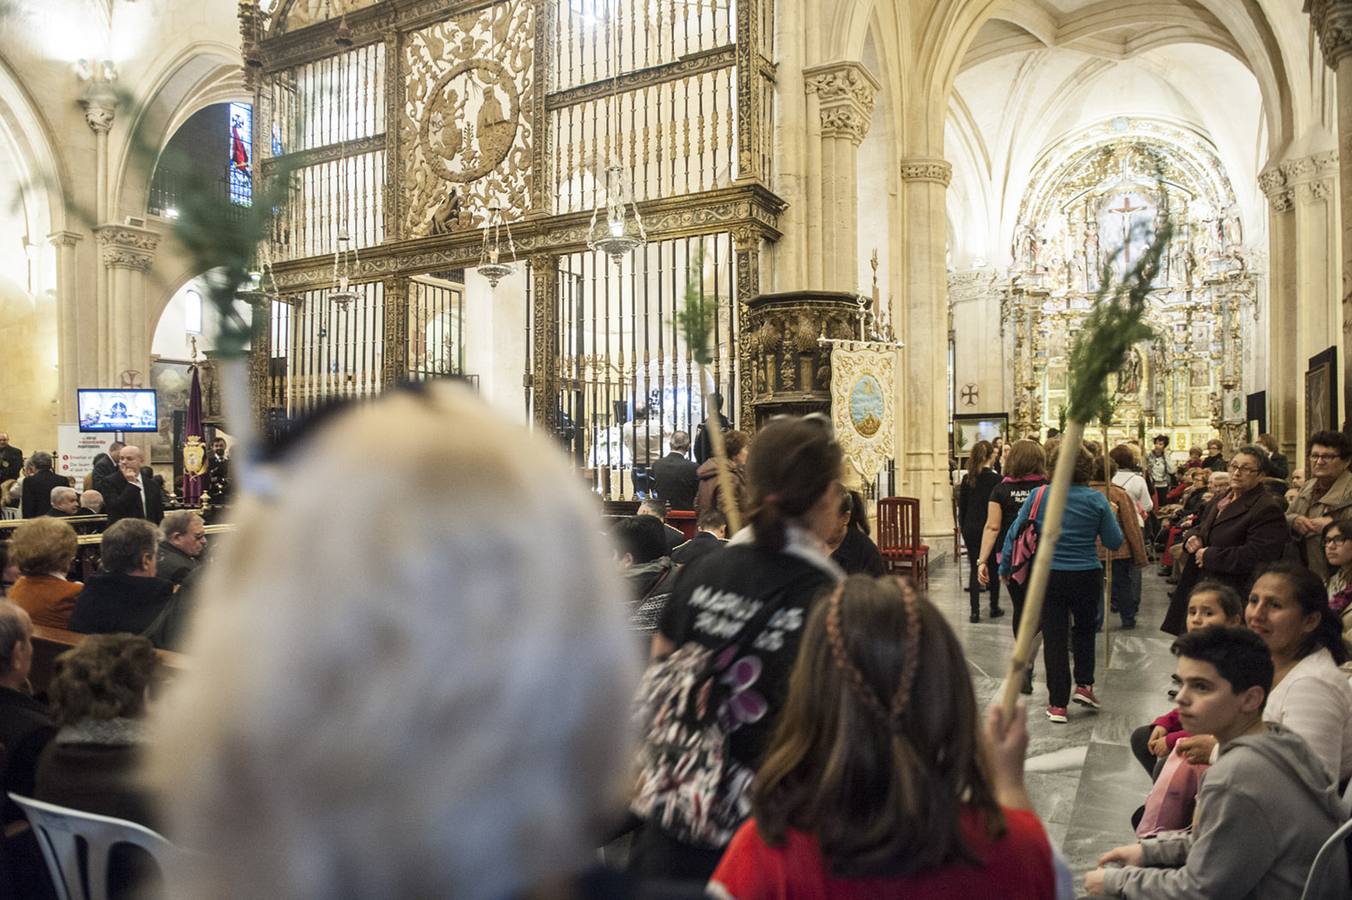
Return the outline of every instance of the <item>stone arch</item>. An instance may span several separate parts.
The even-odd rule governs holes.
[[[244,87],[238,48],[212,41],[199,41],[180,49],[162,66],[157,67],[160,76],[147,80],[147,89],[137,96],[135,109],[121,114],[133,116],[128,138],[123,145],[112,184],[117,192],[110,206],[119,222],[124,215],[145,216],[154,163],[178,127],[194,113],[212,104],[229,101],[251,102],[251,95]]]
[[[19,171],[23,210],[30,239],[37,243],[43,242],[49,234],[67,229],[66,193],[69,178],[46,120],[9,67],[0,60],[0,138],[11,152]]]

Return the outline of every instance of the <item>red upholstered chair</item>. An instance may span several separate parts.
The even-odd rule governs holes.
[[[685,510],[669,510],[666,519],[668,525],[682,532],[688,541],[693,539],[697,532],[697,517],[695,511]]]
[[[928,561],[929,547],[921,542],[920,531],[919,498],[888,497],[878,500],[878,547],[888,571],[910,574],[920,589],[928,589]]]

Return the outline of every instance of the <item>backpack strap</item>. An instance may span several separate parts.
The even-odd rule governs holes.
[[[1049,486],[1040,487],[1034,496],[1034,500],[1030,510],[1029,520],[1036,528],[1036,520],[1040,507],[1041,501]]]

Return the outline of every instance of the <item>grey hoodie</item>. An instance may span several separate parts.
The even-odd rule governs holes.
[[[1221,898],[1256,900],[1299,900],[1305,880],[1319,848],[1348,817],[1324,767],[1302,738],[1282,726],[1269,723],[1265,733],[1240,737],[1224,746],[1217,762],[1205,773],[1198,798],[1198,812],[1193,834],[1172,833],[1143,841],[1144,867],[1109,868],[1104,872],[1107,895],[1154,900],[1214,900]],[[1335,866],[1331,883],[1349,884],[1345,858]],[[1345,888],[1317,899],[1345,898]]]

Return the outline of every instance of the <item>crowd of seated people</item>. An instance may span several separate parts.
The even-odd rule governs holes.
[[[862,500],[843,485],[843,452],[821,419],[777,417],[748,439],[732,432],[734,497],[702,480],[694,538],[673,535],[664,501],[605,524],[550,442],[495,417],[464,387],[435,383],[351,408],[291,440],[268,496],[243,500],[234,537],[208,569],[199,563],[206,536],[194,513],[122,518],[103,533],[102,571],[81,588],[68,580],[73,533],[65,516],[24,524],[9,549],[21,575],[0,616],[0,738],[23,744],[29,772],[4,772],[40,798],[148,823],[193,854],[172,873],[171,897],[721,897],[1074,897],[1075,887],[1024,786],[1027,715],[978,710],[967,661],[944,614],[908,581],[884,575]],[[977,586],[1018,571],[1011,544],[1044,521],[1047,480],[1069,465],[1073,484],[1042,619],[1051,722],[1066,721],[1068,704],[1099,708],[1094,656],[1104,565],[1122,565],[1117,614],[1136,617],[1144,541],[1173,526],[1182,564],[1165,630],[1175,634],[1176,710],[1138,728],[1132,748],[1155,782],[1134,825],[1142,841],[1107,851],[1082,891],[1126,897],[1297,898],[1321,844],[1349,817],[1338,790],[1352,775],[1352,696],[1343,616],[1352,599],[1352,443],[1323,432],[1310,441],[1309,478],[1288,503],[1287,463],[1271,445],[1199,451],[1193,466],[1135,448],[1013,444],[989,490],[970,503]],[[82,641],[59,660],[48,706],[26,693],[33,618],[63,604]],[[145,703],[155,649],[170,629],[191,660],[150,707]],[[392,433],[408,445],[374,476],[368,466]],[[376,479],[380,490],[333,493],[329,485]],[[745,527],[730,535],[723,505],[736,509]],[[195,612],[186,631],[179,612],[189,591]]]

